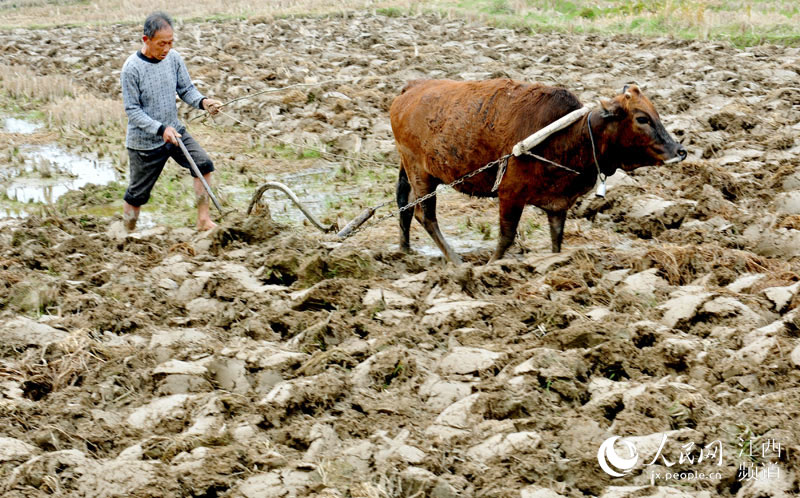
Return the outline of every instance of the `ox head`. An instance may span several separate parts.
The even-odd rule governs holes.
[[[687,150],[672,138],[663,125],[655,108],[636,85],[626,85],[621,94],[610,100],[601,100],[602,115],[606,126],[605,138],[610,142],[608,151],[614,156],[611,162],[626,171],[630,171],[639,167],[664,164],[670,164],[681,161],[687,157]]]

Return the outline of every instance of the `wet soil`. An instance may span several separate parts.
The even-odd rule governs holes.
[[[253,217],[232,213],[211,233],[157,224],[126,235],[118,217],[56,214],[0,220],[0,486],[3,496],[437,496],[525,497],[538,496],[792,496],[800,492],[797,406],[800,401],[800,218],[798,49],[769,46],[738,50],[723,44],[620,36],[534,35],[439,18],[352,16],[187,24],[177,27],[178,45],[202,91],[228,99],[276,86],[346,79],[233,103],[230,113],[259,128],[258,135],[223,119],[198,126],[220,164],[257,183],[267,174],[298,174],[317,161],[274,154],[275,138],[389,163],[395,158],[386,110],[407,80],[420,77],[478,78],[505,76],[566,86],[589,105],[636,80],[660,111],[663,123],[691,152],[687,162],[612,176],[606,199],[586,197],[569,213],[563,254],[551,255],[544,216],[531,207],[524,215],[521,238],[505,260],[486,266],[496,237],[496,203],[445,192],[439,203],[444,235],[469,241],[464,266],[447,265],[436,252],[399,253],[395,220],[370,228],[343,242],[263,208]],[[0,32],[3,62],[31,65],[44,74],[68,74],[97,95],[118,97],[118,68],[137,45],[138,27],[113,27]],[[341,161],[324,183],[353,197],[348,207],[323,206],[320,213],[333,221],[392,194],[395,166]],[[598,448],[611,436],[625,436],[639,450],[639,463],[624,477],[612,478],[598,465]],[[431,243],[415,224],[412,248]],[[742,468],[770,470],[759,479],[748,479]],[[669,441],[655,459],[664,433]]]

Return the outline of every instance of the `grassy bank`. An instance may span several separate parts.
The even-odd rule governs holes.
[[[481,16],[489,22],[500,25],[528,27],[537,31],[547,30],[662,36],[667,35],[682,39],[725,40],[741,46],[769,43],[800,45],[800,3],[787,1],[687,0],[651,0],[598,2],[578,0],[459,0],[452,9],[457,14],[468,16]]]
[[[459,17],[501,26],[528,29],[538,32],[551,30],[583,33],[588,32],[653,36],[670,36],[683,39],[724,40],[742,46],[770,43],[800,46],[800,5],[796,1],[688,0],[591,1],[587,0],[279,0],[258,3],[249,0],[214,1],[201,3],[180,1],[171,3],[169,10],[176,18],[185,20],[198,19],[264,18],[333,13],[366,10],[392,16],[425,13],[435,13],[448,17]],[[151,0],[102,0],[89,4],[84,2],[43,0],[17,0],[0,4],[0,28],[37,27],[123,23],[139,23],[149,12],[164,7],[162,3]]]

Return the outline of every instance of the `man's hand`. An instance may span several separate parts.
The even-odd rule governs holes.
[[[203,99],[202,104],[203,108],[207,111],[212,115],[217,114],[222,106],[222,102],[215,99],[205,98],[207,99]]]
[[[167,126],[162,136],[165,142],[170,143],[177,146],[178,144],[178,139],[182,136],[175,128],[171,126]]]

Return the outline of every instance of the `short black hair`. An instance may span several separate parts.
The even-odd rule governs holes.
[[[172,18],[167,14],[161,11],[157,11],[150,14],[146,19],[144,23],[143,34],[149,38],[153,38],[158,31],[167,27],[172,28]]]

